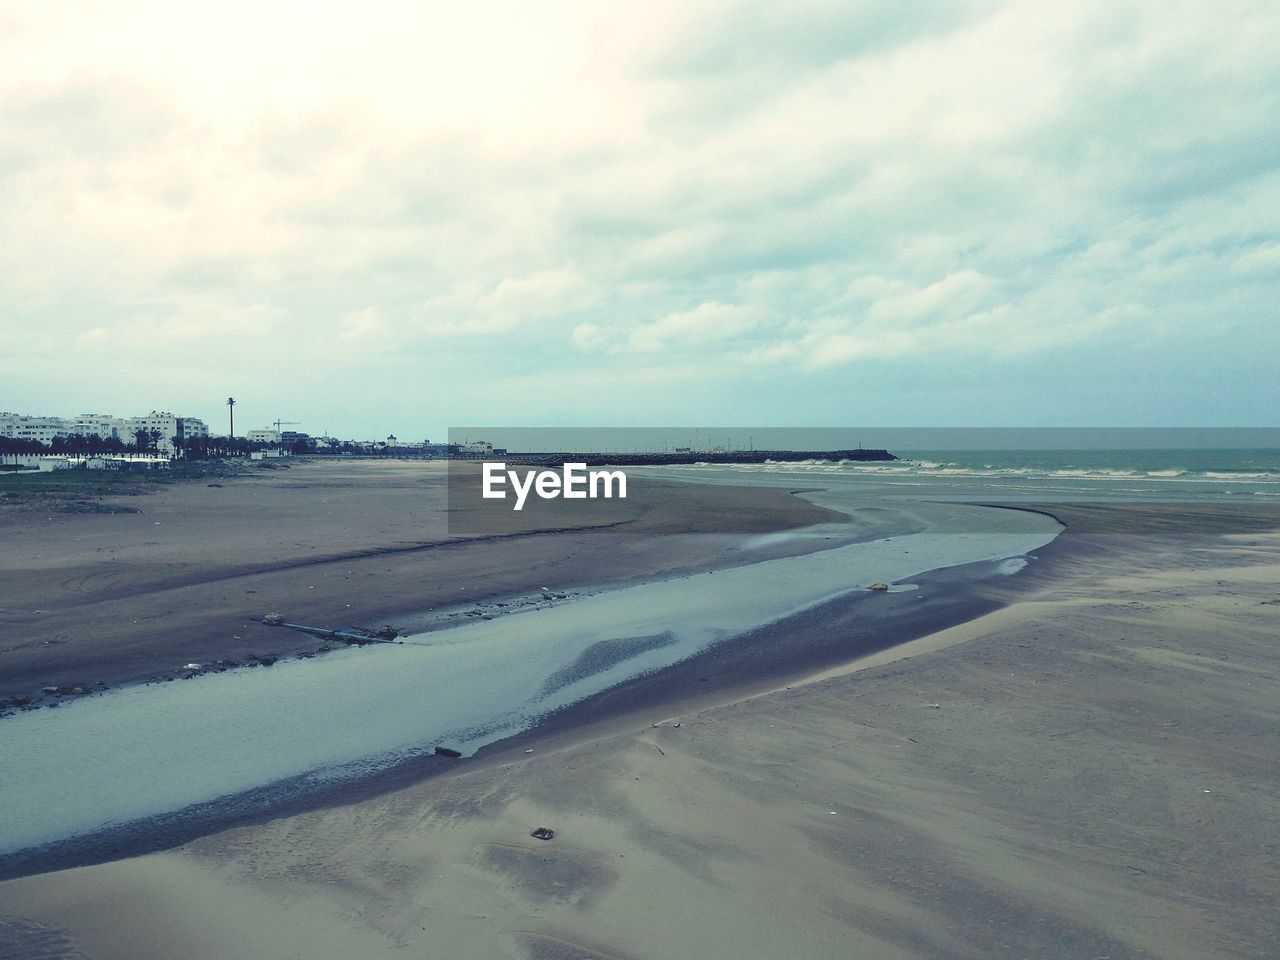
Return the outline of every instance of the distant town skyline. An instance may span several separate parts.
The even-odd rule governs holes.
[[[67,6],[19,0],[0,13],[0,246],[0,408],[37,412],[182,410],[225,432],[227,396],[237,397],[236,430],[292,419],[314,434],[439,437],[453,424],[608,425],[727,423],[821,426],[1277,425],[1280,285],[1280,58],[1280,6],[1264,3],[1014,3],[660,2],[632,7],[584,3],[224,3],[199,9],[153,0]]]
[[[233,430],[230,414],[225,415],[225,429],[211,428],[205,419],[162,409],[153,409],[145,414],[118,416],[112,412],[87,412],[71,415],[50,412],[0,411],[0,436],[9,436],[21,439],[34,439],[46,444],[53,436],[96,435],[104,439],[115,437],[125,438],[142,428],[158,429],[166,436],[175,432],[181,435],[183,422],[195,426],[199,436],[231,436],[260,441],[275,440],[293,435],[329,436],[328,432],[297,429],[302,422],[277,419],[264,426],[247,426],[243,424]],[[370,437],[363,439],[384,440],[388,437]]]

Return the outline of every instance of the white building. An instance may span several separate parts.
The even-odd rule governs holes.
[[[10,438],[36,441],[48,445],[55,437],[68,435],[73,432],[70,421],[57,417],[43,417],[6,413],[0,414],[0,435]]]
[[[105,440],[116,438],[127,444],[135,443],[137,430],[157,431],[156,452],[170,456],[175,452],[173,440],[176,436],[181,441],[208,436],[208,428],[201,419],[189,417],[179,417],[167,412],[153,411],[145,417],[121,418],[106,414],[82,414],[72,418],[32,416],[8,412],[0,413],[0,437],[34,441],[48,445],[57,437],[96,435]]]
[[[254,429],[248,430],[246,436],[249,441],[266,443],[277,444],[281,441],[281,434],[279,430],[266,428],[262,429]]]
[[[198,439],[206,439],[210,436],[208,427],[202,419],[191,417],[178,418],[177,427],[179,435],[185,440]]]
[[[158,453],[172,455],[176,452],[174,440],[181,446],[189,439],[209,437],[208,428],[201,419],[179,417],[167,411],[153,411],[146,416],[133,418],[128,421],[129,432],[125,442],[135,442],[138,431],[143,430],[156,439],[155,448]]]
[[[117,439],[127,443],[134,441],[129,419],[116,417],[109,415],[87,413],[78,415],[71,422],[71,432],[85,437],[96,435],[104,440]]]

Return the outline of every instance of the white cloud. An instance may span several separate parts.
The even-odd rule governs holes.
[[[366,346],[384,343],[387,339],[389,331],[380,311],[374,307],[366,307],[345,316],[342,322],[342,329],[337,338],[341,342],[348,346]]]
[[[872,324],[907,326],[936,317],[967,313],[978,305],[991,291],[995,285],[992,279],[970,269],[953,273],[921,289],[905,289],[886,294],[876,299],[867,310],[867,319]]]
[[[1276,345],[1277,237],[1272,211],[1280,205],[1280,68],[1272,50],[1280,19],[1274,4],[1241,2],[1228,18],[1203,3],[1057,5],[979,0],[949,5],[826,2],[611,5],[498,3],[452,8],[389,0],[312,5],[234,1],[192,9],[158,0],[98,4],[10,3],[0,41],[0,310],[7,327],[3,372],[14,395],[42,397],[41,363],[80,364],[87,385],[111,350],[120,376],[145,376],[197,407],[234,375],[268,392],[277,357],[304,355],[317,376],[361,362],[449,368],[454,396],[478,397],[481,361],[490,396],[537,374],[572,396],[574,382],[655,383],[687,361],[716,410],[737,411],[748,360],[752,388],[802,420],[811,401],[788,377],[796,368],[836,374],[930,361],[968,377],[978,356],[1016,373],[1051,357],[1059,361],[1058,389],[1071,390],[1070,362],[1105,342],[1114,358],[1144,342],[1140,376],[1173,385],[1185,369],[1255,370],[1258,343]],[[636,385],[618,408],[631,411],[650,401]],[[319,381],[299,403],[329,402]]]
[[[608,339],[604,331],[599,325],[589,322],[583,322],[574,328],[570,338],[572,345],[580,351],[588,352],[600,349],[607,345]]]
[[[1280,275],[1280,243],[1268,246],[1255,248],[1247,251],[1236,258],[1232,265],[1233,270],[1244,275],[1275,276]]]
[[[653,321],[625,323],[614,320],[608,324],[585,322],[578,324],[569,334],[570,343],[579,351],[590,352],[675,355],[710,350],[723,350],[731,346],[739,335],[757,326],[761,319],[761,311],[754,307],[707,301],[689,309],[669,312]]]
[[[422,324],[421,331],[434,336],[501,333],[538,319],[561,317],[582,311],[591,305],[597,297],[595,290],[582,276],[572,269],[538,272],[529,276],[505,278],[485,292],[475,296],[463,291],[435,298],[427,306],[428,319]]]
[[[654,352],[667,348],[683,348],[706,345],[720,345],[752,327],[756,321],[756,311],[752,308],[710,301],[689,310],[672,312],[651,323],[643,324],[632,329],[627,337],[626,348],[634,352]]]

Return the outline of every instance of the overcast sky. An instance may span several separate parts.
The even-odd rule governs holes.
[[[0,409],[62,414],[173,409],[225,430],[225,396],[237,396],[237,428],[295,419],[313,433],[436,439],[448,425],[1276,425],[1280,399],[1280,5],[1273,3],[700,2],[624,4],[101,0],[3,0],[0,4]]]

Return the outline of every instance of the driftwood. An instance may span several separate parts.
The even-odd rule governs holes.
[[[400,630],[391,626],[384,626],[376,630],[357,626],[334,629],[323,628],[285,622],[282,615],[277,613],[269,613],[262,618],[261,623],[271,626],[279,626],[328,640],[338,640],[350,645],[364,645],[372,643],[384,643],[393,642],[400,636]]]

